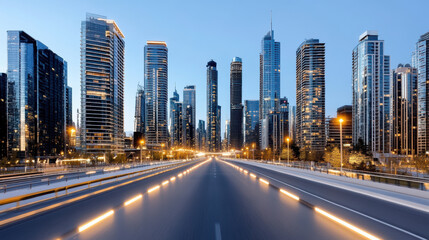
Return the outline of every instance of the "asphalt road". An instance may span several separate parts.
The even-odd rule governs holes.
[[[308,198],[299,192],[294,192],[307,200],[306,205],[279,192],[278,186],[292,192],[294,191],[269,180],[273,185],[269,185],[222,162],[213,160],[208,161],[186,174],[179,176],[185,170],[197,164],[190,165],[123,186],[21,221],[0,229],[1,239],[113,239],[286,239],[361,239],[362,236],[317,213],[308,203],[321,207],[381,238],[388,239],[413,239],[409,235],[371,219],[366,218],[331,204],[322,204],[320,198]],[[96,224],[79,233],[78,227],[110,211],[114,210],[113,214]],[[279,177],[273,172],[264,171],[262,168],[252,169],[244,164],[242,167],[248,169],[259,177],[268,178],[259,174],[266,174],[275,178]],[[356,197],[355,202],[361,205],[370,204],[371,199]],[[129,205],[124,207],[124,202],[138,195],[142,193],[142,197]],[[331,189],[331,194],[342,194],[341,190]],[[161,186],[148,193],[148,190],[157,185]],[[177,177],[173,182],[170,177]],[[166,180],[170,181],[163,185]]]

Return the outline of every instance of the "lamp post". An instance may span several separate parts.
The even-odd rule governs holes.
[[[165,145],[165,143],[163,143],[161,144],[162,150],[161,148],[162,152],[161,151],[162,156],[161,161],[163,161],[164,152],[163,152]]]
[[[253,143],[252,146],[252,156],[253,160],[255,160],[254,155],[255,147],[255,143]]]
[[[288,159],[288,166],[290,164],[289,161],[289,157],[290,151],[289,144],[290,138],[288,138],[286,139],[287,143],[288,154],[287,158],[288,157],[287,161]]]
[[[344,120],[341,118],[339,119],[340,125],[340,150],[341,160],[340,171],[340,175],[342,174],[343,160],[343,154],[342,147],[343,149],[342,136],[342,124]]]
[[[145,142],[146,141],[142,140],[140,142],[140,159],[141,165],[143,160],[142,157],[142,152],[143,146]]]

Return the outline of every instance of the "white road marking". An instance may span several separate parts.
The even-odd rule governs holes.
[[[409,235],[419,239],[425,240],[426,238],[420,236],[416,234],[410,232],[406,230],[395,226],[365,214],[349,208],[336,203],[316,195],[299,188],[279,180],[266,175],[257,171],[253,171],[255,172],[266,177],[285,185],[302,192],[329,203],[334,205],[336,206],[352,212],[367,218],[382,224],[395,229]]]
[[[215,225],[215,238],[216,240],[220,240],[222,239],[221,236],[221,230],[220,225],[221,224],[217,223]]]

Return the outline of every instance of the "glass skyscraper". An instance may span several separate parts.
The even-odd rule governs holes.
[[[8,141],[9,153],[21,159],[29,157],[57,156],[63,154],[65,150],[66,120],[66,111],[67,64],[63,59],[49,49],[42,43],[34,39],[23,31],[8,31],[8,104],[7,116],[8,114]]]
[[[196,146],[198,150],[202,151],[206,149],[206,134],[205,121],[203,120],[199,120],[198,125],[196,136]]]
[[[122,152],[124,141],[124,51],[125,43],[123,34],[117,25],[113,20],[106,19],[106,17],[92,14],[87,14],[85,21],[82,21],[81,30],[81,136],[80,141],[82,150],[88,153],[101,154],[108,152]]]
[[[416,50],[413,55],[413,67],[417,69],[418,73],[418,110],[417,108],[418,116],[418,120],[417,127],[418,125],[417,150],[417,154],[426,154],[429,150],[429,87],[429,32],[428,32],[421,36],[416,45]]]
[[[135,148],[140,147],[141,143],[139,142],[144,139],[145,134],[145,122],[144,118],[145,110],[145,95],[143,87],[139,84],[137,88],[136,99],[135,110],[134,125],[134,129],[133,144]]]
[[[417,69],[413,68],[408,64],[404,65],[400,64],[397,69],[391,71],[391,98],[392,100],[390,121],[391,125],[391,142],[392,152],[401,155],[417,155],[417,75]]]
[[[155,145],[168,144],[168,116],[167,112],[168,96],[168,49],[166,43],[162,41],[148,41],[144,49],[144,84],[146,104],[145,113],[146,140],[148,144]]]
[[[390,104],[391,100],[390,93],[390,57],[384,54],[384,40],[379,40],[377,31],[365,31],[359,38],[359,43],[354,49],[352,55],[352,72],[353,94],[353,101],[352,105],[353,109],[353,144],[355,145],[360,142],[367,146],[369,151],[379,153],[390,153]]]
[[[196,90],[194,85],[190,85],[192,86],[186,86],[183,91],[183,130],[184,138],[183,136],[184,145],[188,147],[194,148],[195,146],[196,112]]]
[[[215,61],[211,60],[206,64],[207,70],[207,146],[208,146],[207,150],[210,152],[214,152],[219,151],[221,146],[220,133],[220,116],[218,115],[220,112],[220,108],[218,105],[218,76],[217,65]]]
[[[0,126],[0,159],[7,156],[7,74],[3,73],[0,73],[0,114]]]
[[[234,57],[231,63],[230,68],[230,140],[229,144],[232,148],[237,149],[241,149],[243,145],[243,115],[242,92],[242,60],[238,57]]]
[[[310,39],[303,42],[298,48],[296,52],[296,125],[297,137],[296,141],[299,147],[304,148],[306,151],[323,152],[326,144],[325,131],[325,43],[320,43],[318,39]]]
[[[253,145],[251,144],[259,145],[259,101],[257,100],[245,100],[244,103],[245,125],[245,144],[249,146]]]

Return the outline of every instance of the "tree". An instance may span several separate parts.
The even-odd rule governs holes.
[[[341,154],[339,149],[336,147],[332,148],[332,149],[325,152],[325,161],[331,164],[332,167],[340,167],[341,165]]]
[[[419,174],[419,170],[422,170],[427,172],[429,169],[429,165],[428,167],[429,162],[425,156],[415,156],[413,160],[414,165],[417,171],[417,175]]]

